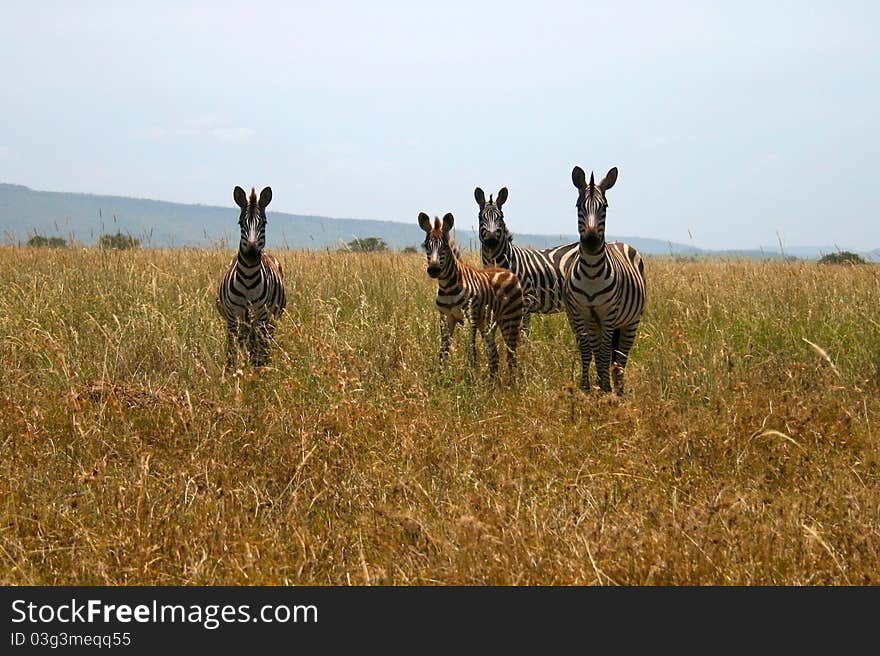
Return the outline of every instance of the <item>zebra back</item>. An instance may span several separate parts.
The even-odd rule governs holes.
[[[562,245],[547,249],[535,249],[518,246],[512,242],[512,238],[494,259],[488,256],[485,249],[480,249],[484,266],[497,266],[509,269],[519,278],[526,300],[526,311],[530,313],[539,313],[546,314],[559,312],[564,309],[563,295],[564,279],[566,268],[577,258],[578,242]]]
[[[458,260],[464,293],[463,302],[481,305],[489,309],[494,316],[494,320],[500,327],[512,322],[521,323],[525,302],[524,291],[518,276],[508,269],[497,267],[478,269]]]

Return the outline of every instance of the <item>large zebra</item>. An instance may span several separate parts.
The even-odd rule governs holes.
[[[236,186],[234,190],[234,200],[241,210],[239,221],[241,232],[239,248],[223,277],[219,286],[216,307],[227,325],[227,367],[234,367],[237,361],[236,341],[239,348],[247,346],[253,366],[264,366],[268,361],[269,342],[274,332],[274,321],[284,310],[286,302],[282,268],[278,260],[264,251],[266,222],[265,209],[272,199],[272,191],[270,187],[263,188],[258,200],[253,187],[249,199],[241,187]]]
[[[607,203],[604,193],[616,183],[618,172],[616,167],[612,168],[601,182],[596,183],[592,173],[588,184],[583,170],[576,166],[572,172],[572,180],[579,193],[577,203],[579,240],[578,256],[566,271],[564,290],[566,311],[577,340],[580,353],[582,370],[581,388],[589,389],[589,369],[591,358],[595,357],[599,388],[605,392],[610,391],[609,368],[613,367],[614,386],[617,393],[622,394],[624,390],[624,372],[629,352],[635,338],[646,300],[646,288],[642,258],[634,248],[623,242],[605,242],[605,226]]]
[[[499,367],[499,358],[495,338],[496,328],[500,328],[507,352],[508,374],[514,379],[516,370],[516,353],[523,312],[523,291],[517,276],[509,270],[500,268],[477,269],[466,264],[460,259],[460,249],[449,233],[454,224],[454,216],[447,212],[442,221],[435,217],[433,226],[428,215],[423,212],[418,215],[419,226],[427,233],[424,245],[427,257],[427,274],[438,281],[436,304],[441,315],[441,362],[448,356],[450,341],[457,324],[464,323],[466,316],[470,323],[470,362],[476,366],[476,332],[480,331],[488,351],[490,374],[495,378]]]
[[[477,187],[473,193],[479,208],[478,220],[482,262],[484,266],[496,266],[509,269],[516,274],[522,285],[525,298],[525,312],[523,320],[523,329],[528,330],[531,313],[555,313],[563,310],[563,272],[567,264],[577,256],[578,242],[541,250],[519,247],[513,243],[513,236],[506,225],[502,208],[508,197],[508,191],[505,186],[498,193],[495,201],[490,197],[487,203],[483,189]]]

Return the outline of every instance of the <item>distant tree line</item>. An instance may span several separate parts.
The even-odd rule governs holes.
[[[115,234],[104,234],[99,237],[97,244],[99,248],[110,250],[130,250],[139,248],[141,244],[141,239],[117,230]],[[384,252],[389,250],[388,244],[380,237],[367,237],[365,238],[356,238],[342,246],[338,251],[361,252]],[[818,260],[818,264],[841,264],[856,265],[869,263],[861,255],[848,251],[840,251],[824,255]],[[46,248],[67,248],[68,242],[62,237],[49,237],[39,234],[33,234],[26,243],[27,247]],[[676,262],[695,262],[701,258],[691,255],[678,255],[673,257]],[[410,245],[401,250],[405,253],[418,253],[418,247]],[[793,261],[799,258],[787,255],[786,260]]]
[[[100,236],[97,244],[100,248],[105,249],[125,250],[136,249],[140,247],[141,243],[140,239],[131,235],[124,234],[118,230],[115,234],[105,234]],[[64,238],[58,237],[48,237],[39,234],[35,234],[27,240],[27,246],[32,247],[66,248],[68,244]]]

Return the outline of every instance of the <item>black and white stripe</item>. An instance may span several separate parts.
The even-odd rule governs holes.
[[[579,236],[578,256],[566,271],[564,287],[565,307],[577,340],[581,358],[582,376],[581,385],[584,390],[589,388],[589,368],[591,359],[595,358],[600,390],[611,391],[609,369],[613,368],[614,386],[617,393],[622,394],[624,390],[624,372],[629,352],[635,338],[646,300],[646,288],[642,258],[636,250],[627,244],[619,242],[605,243],[605,223],[607,207],[605,192],[613,186],[617,178],[617,168],[612,168],[601,182],[595,183],[593,173],[587,183],[583,169],[575,167],[572,172],[572,180],[579,192],[577,203]]]
[[[264,251],[266,222],[265,209],[272,199],[271,187],[264,188],[258,200],[253,188],[249,200],[241,187],[235,186],[234,198],[241,211],[239,219],[241,234],[239,249],[226,271],[220,283],[216,305],[221,316],[227,323],[227,367],[233,367],[237,360],[237,348],[248,349],[253,366],[264,366],[268,361],[268,349],[274,330],[274,323],[286,307],[286,297],[283,281],[283,271],[278,260]]]
[[[522,288],[516,275],[507,269],[497,268],[478,269],[468,265],[460,259],[460,252],[449,232],[454,224],[454,217],[450,212],[445,215],[442,222],[436,217],[433,226],[427,214],[419,213],[419,226],[427,233],[424,245],[427,257],[427,274],[438,281],[436,304],[441,315],[441,362],[447,357],[452,336],[457,324],[469,321],[470,335],[470,358],[472,365],[476,365],[476,334],[479,330],[487,347],[491,376],[497,375],[499,364],[498,350],[495,341],[495,331],[500,328],[507,352],[508,372],[513,379],[516,371],[516,354],[523,312],[523,297]]]
[[[513,237],[506,225],[502,208],[509,194],[506,186],[498,192],[497,199],[493,201],[492,196],[486,201],[484,191],[477,186],[474,193],[479,209],[478,219],[482,261],[484,266],[495,266],[509,269],[515,273],[521,282],[525,297],[524,328],[528,327],[530,313],[550,314],[564,310],[563,295],[563,272],[568,264],[577,257],[578,242],[541,250],[519,247],[513,243]]]

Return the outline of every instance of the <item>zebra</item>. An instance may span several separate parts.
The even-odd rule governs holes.
[[[592,173],[588,184],[583,170],[576,165],[572,172],[572,180],[579,193],[577,203],[579,241],[578,256],[568,267],[565,274],[564,293],[566,311],[577,341],[581,359],[582,372],[581,387],[585,390],[589,389],[588,375],[591,358],[595,357],[599,388],[604,392],[610,392],[609,368],[613,368],[614,387],[618,396],[624,393],[624,372],[629,352],[635,338],[646,300],[646,287],[643,261],[636,249],[626,243],[605,241],[605,226],[607,203],[604,193],[615,184],[618,174],[617,167],[612,168],[600,182],[596,183]]]
[[[508,190],[504,186],[498,193],[494,202],[491,194],[487,203],[483,189],[476,187],[473,195],[479,207],[478,219],[483,267],[496,266],[509,269],[517,275],[523,287],[526,306],[523,319],[523,330],[528,333],[531,313],[548,314],[560,312],[565,308],[562,293],[564,279],[563,275],[566,265],[576,258],[578,250],[578,242],[541,250],[519,247],[513,243],[513,236],[506,225],[502,208],[508,197]]]
[[[509,270],[500,268],[477,269],[462,261],[460,247],[450,234],[454,221],[453,215],[447,212],[442,221],[435,216],[433,226],[428,215],[422,211],[418,216],[418,224],[426,233],[424,245],[427,257],[427,274],[438,281],[436,304],[440,313],[441,346],[440,355],[441,363],[448,357],[450,342],[456,326],[467,318],[470,323],[469,353],[471,365],[476,366],[476,334],[479,329],[488,351],[490,374],[493,378],[498,375],[499,358],[495,340],[495,330],[499,327],[506,346],[508,373],[513,380],[516,374],[516,353],[524,308],[523,291],[517,276]]]
[[[241,232],[239,248],[223,276],[219,286],[216,308],[227,325],[227,368],[235,367],[237,360],[237,346],[241,349],[247,346],[253,366],[258,367],[267,365],[269,359],[268,346],[274,331],[274,322],[286,308],[286,295],[283,282],[283,271],[279,261],[264,251],[266,222],[265,209],[272,199],[272,191],[270,187],[263,188],[258,200],[253,187],[249,199],[242,187],[236,186],[232,197],[241,210],[239,221]]]

